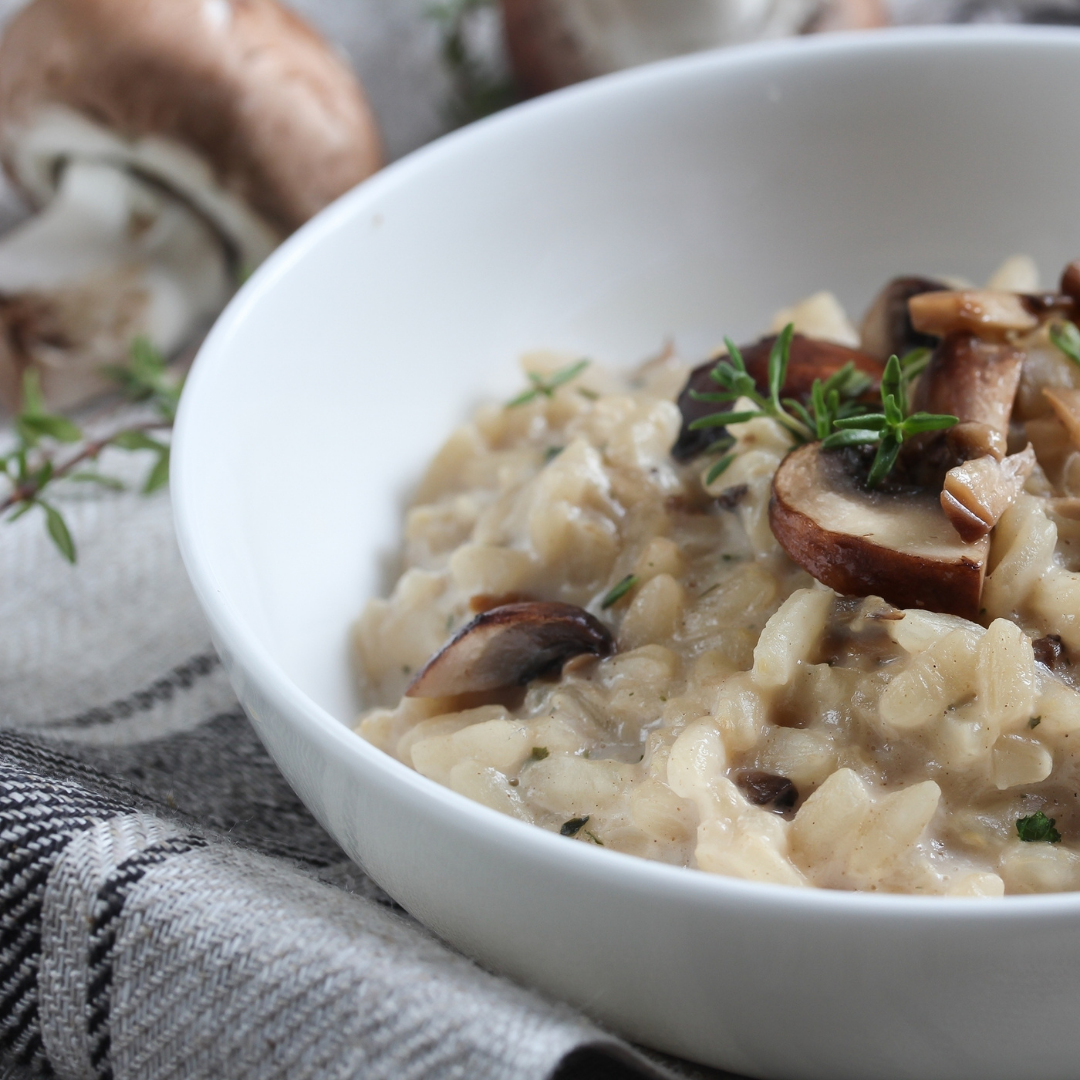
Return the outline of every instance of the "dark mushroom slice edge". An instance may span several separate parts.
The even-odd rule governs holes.
[[[431,658],[406,689],[406,696],[438,698],[493,691],[526,684],[536,677],[561,667],[571,657],[587,653],[604,658],[616,650],[611,633],[597,618],[578,606],[558,602],[532,601],[507,604],[483,612],[464,627]]]
[[[870,490],[861,482],[846,451],[825,451],[815,442],[791,452],[775,474],[769,512],[772,531],[788,555],[820,581],[843,595],[877,595],[899,608],[925,608],[977,620],[989,546],[988,536],[968,544],[957,534],[941,506],[938,492],[928,489]]]

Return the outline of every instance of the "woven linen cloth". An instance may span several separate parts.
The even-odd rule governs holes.
[[[388,1080],[520,1080],[720,1075],[697,1067],[649,1061],[572,1010],[482,969],[434,938],[352,864],[291,792],[241,712],[214,651],[175,548],[168,498],[127,493],[59,498],[79,549],[79,564],[71,568],[55,553],[36,512],[0,529],[0,1076],[48,1075],[123,1080],[313,1080],[331,1077]],[[139,464],[115,454],[103,467],[131,471]]]

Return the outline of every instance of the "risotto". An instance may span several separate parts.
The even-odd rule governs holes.
[[[1013,257],[982,290],[944,279],[902,278],[888,283],[856,330],[831,294],[819,294],[779,314],[767,338],[739,349],[732,343],[695,369],[667,350],[630,372],[607,371],[576,357],[536,354],[525,357],[526,389],[511,402],[486,404],[444,444],[421,481],[405,520],[401,575],[388,598],[370,601],[354,629],[355,653],[368,705],[356,728],[366,740],[439,783],[496,810],[578,842],[754,881],[854,890],[981,896],[1080,889],[1080,682],[1071,658],[1080,655],[1080,332],[1080,263],[1067,267],[1058,292],[1039,292],[1031,261]]]

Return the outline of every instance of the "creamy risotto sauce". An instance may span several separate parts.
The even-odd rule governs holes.
[[[679,463],[670,454],[683,422],[676,402],[691,367],[667,352],[626,375],[591,364],[557,387],[514,405],[488,404],[451,435],[428,469],[405,521],[403,572],[388,599],[371,600],[356,627],[355,646],[370,708],[356,728],[365,739],[437,782],[504,813],[579,841],[699,870],[788,885],[970,896],[1080,889],[1080,698],[1069,658],[1080,653],[1080,453],[1041,393],[1042,386],[1080,387],[1080,368],[1052,344],[1046,321],[1022,338],[1027,359],[1011,422],[1035,447],[1039,462],[993,529],[978,621],[925,609],[901,609],[875,596],[840,596],[792,561],[775,539],[768,520],[773,477],[793,442],[783,427],[767,417],[731,425],[737,456],[723,473],[707,484],[708,458]],[[401,696],[418,671],[480,612],[535,599],[585,608],[612,633],[611,655],[583,653],[520,686],[440,697]],[[859,336],[831,296],[819,295],[778,317],[809,337],[857,346]],[[543,354],[524,358],[541,387],[576,358]],[[1024,287],[1025,263],[1013,260],[995,285]],[[1051,834],[1025,839],[1017,823],[1051,820]]]

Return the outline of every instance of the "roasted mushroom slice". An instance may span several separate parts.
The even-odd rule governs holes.
[[[1048,387],[1043,389],[1043,394],[1049,401],[1057,418],[1064,426],[1073,445],[1080,448],[1080,389],[1061,387]]]
[[[1080,305],[1080,259],[1070,262],[1064,269],[1060,281],[1060,291],[1076,305]]]
[[[971,543],[988,534],[1011,504],[1016,500],[1036,463],[1035,452],[1029,444],[1024,451],[1007,457],[1000,461],[994,455],[987,455],[967,461],[950,469],[946,475],[940,499],[943,510],[962,540]]]
[[[826,380],[850,363],[871,378],[875,389],[880,379],[883,365],[866,353],[830,342],[794,334],[791,341],[788,369],[783,391],[786,396],[808,400],[815,379]],[[701,453],[720,436],[717,429],[691,431],[689,425],[694,421],[717,411],[716,404],[695,400],[691,393],[716,391],[718,387],[709,376],[720,356],[695,367],[677,401],[682,417],[682,428],[671,454],[677,461],[687,461]],[[752,376],[759,391],[768,394],[768,359],[777,335],[771,335],[740,349],[748,373]]]
[[[935,338],[917,331],[912,324],[907,302],[914,296],[948,289],[947,283],[928,278],[909,276],[892,279],[875,298],[864,317],[860,330],[861,347],[864,351],[884,362],[892,355],[902,356],[913,349],[922,347],[931,348],[937,343]]]
[[[913,390],[912,410],[957,416],[960,423],[947,433],[934,432],[905,444],[905,457],[925,455],[929,444],[947,441],[953,457],[948,466],[989,453],[1000,459],[1004,456],[1010,417],[1025,358],[1024,352],[1008,344],[987,342],[966,331],[946,336]]]
[[[793,782],[784,776],[757,770],[743,770],[734,775],[735,782],[749,802],[755,806],[766,807],[776,813],[783,815],[794,809],[800,794]]]
[[[335,51],[286,6],[272,0],[32,0],[7,26],[0,48],[0,158],[7,175],[40,212],[0,240],[0,402],[16,408],[26,367],[37,369],[46,399],[55,408],[73,407],[109,387],[99,369],[124,360],[134,337],[143,336],[172,356],[206,328],[234,291],[238,279],[255,268],[284,237],[379,166],[382,154],[374,118],[357,80]]]
[[[1040,320],[1033,310],[1037,305],[1019,294],[1005,291],[974,290],[949,290],[925,293],[911,297],[908,304],[912,325],[917,331],[942,337],[957,332],[971,332],[983,338],[994,337],[999,338],[1011,332],[1029,332],[1037,328]]]
[[[823,451],[816,442],[790,453],[776,472],[769,514],[772,531],[789,556],[820,581],[843,594],[880,596],[899,608],[926,608],[971,619],[977,619],[989,545],[988,537],[969,544],[961,540],[943,511],[936,490],[899,491],[869,490],[862,485],[845,452]]]
[[[614,642],[608,628],[582,608],[567,603],[534,601],[508,604],[488,610],[471,621],[431,658],[406,689],[406,697],[448,697],[524,685],[537,676],[561,666],[567,659],[586,652],[601,657],[613,654]]]

